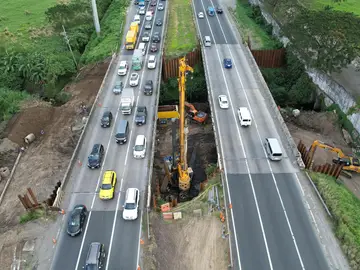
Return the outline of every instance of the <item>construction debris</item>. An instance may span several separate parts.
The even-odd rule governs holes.
[[[218,210],[218,212],[221,208],[220,207],[220,200],[219,196],[218,187],[216,186],[212,186],[208,193],[208,204],[209,202],[208,212],[209,216],[214,210]]]
[[[174,220],[181,219],[182,219],[182,212],[174,212],[173,214]]]

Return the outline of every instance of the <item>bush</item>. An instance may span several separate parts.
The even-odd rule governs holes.
[[[330,211],[333,216],[334,226],[335,224],[335,233],[338,239],[340,240],[343,251],[347,256],[352,269],[359,269],[360,265],[357,255],[360,251],[360,200],[345,187],[345,186],[337,184],[336,179],[329,176],[317,173],[310,173],[311,178],[312,178]]]
[[[25,92],[18,91],[14,91],[3,87],[4,88],[0,88],[0,121],[7,120],[14,114],[19,111],[21,101],[30,98],[30,95]]]
[[[86,64],[96,62],[104,59],[110,56],[119,49],[119,46],[121,43],[123,29],[119,29],[121,24],[124,28],[126,16],[126,10],[129,3],[128,0],[113,0],[113,1],[108,9],[101,22],[101,35],[99,36],[94,32],[90,41],[86,47],[85,51],[81,58],[81,63]]]
[[[41,209],[35,209],[37,210],[32,210],[20,216],[20,224],[23,224],[30,221],[35,220],[45,215],[45,211]]]

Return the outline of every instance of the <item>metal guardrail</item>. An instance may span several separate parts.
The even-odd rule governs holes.
[[[164,49],[166,40],[166,34],[165,36],[160,56],[160,64],[158,76],[157,80],[158,84],[157,90],[156,94],[157,96],[155,104],[155,108],[153,117],[154,121],[152,138],[151,151],[151,157],[149,163],[149,174],[147,192],[146,219],[147,217],[147,236],[149,240],[151,238],[150,231],[150,224],[149,215],[151,204],[151,182],[153,171],[153,165],[155,150],[156,137],[157,125],[157,110],[159,102],[160,94],[161,79],[162,73],[163,61],[162,61],[164,53]],[[165,28],[163,30],[165,34],[167,30],[167,23],[169,16],[169,7],[167,6],[165,10],[166,14],[165,15],[165,19],[163,23],[164,27]]]
[[[60,200],[62,196],[59,196],[65,188],[72,168],[76,159],[78,153],[80,149],[80,146],[84,139],[87,128],[93,114],[96,105],[100,95],[102,92],[104,88],[105,81],[106,81],[114,61],[117,57],[116,53],[114,53],[103,80],[98,92],[91,109],[88,118],[79,138],[68,166],[62,181],[62,183],[58,190],[57,195],[54,201],[53,206],[57,206],[60,204]]]

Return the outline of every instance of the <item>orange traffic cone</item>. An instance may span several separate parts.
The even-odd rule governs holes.
[[[54,237],[52,240],[53,244],[56,244],[57,241]]]

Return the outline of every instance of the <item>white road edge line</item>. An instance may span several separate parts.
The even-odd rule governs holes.
[[[112,245],[114,234],[114,233],[116,226],[117,210],[116,210],[114,215],[114,219],[112,231],[111,235],[109,248],[107,261],[106,266],[106,270],[108,270],[109,261],[111,256]],[[148,71],[146,68],[146,59],[148,58],[149,54],[150,46],[147,46],[147,48],[145,56],[145,60],[143,63],[143,69],[141,72],[140,82],[139,93],[141,93],[142,86],[143,84],[143,80],[144,74]],[[129,137],[128,145],[126,153],[126,155],[124,163],[124,168],[126,165],[128,156],[132,139],[133,132],[132,134],[133,129],[131,129]],[[137,95],[136,103],[134,107],[134,111],[132,119],[133,127],[136,127],[134,123],[136,112],[135,114],[135,110],[138,106],[138,103],[140,98],[140,94]],[[156,19],[157,10],[157,7],[154,13],[152,23],[152,28],[150,32],[150,39],[152,36],[152,32],[153,32]],[[120,195],[119,196],[116,208],[117,209],[120,202]],[[143,23],[141,29],[145,24],[145,16],[143,19]],[[124,170],[122,179],[125,178],[125,170]],[[141,234],[141,222],[139,228]],[[140,36],[141,30],[139,34],[139,40],[137,41],[140,41]],[[150,5],[149,3],[147,10],[149,9]],[[139,253],[139,245],[138,247],[138,255]],[[137,242],[140,242],[140,234],[139,237],[139,241]],[[121,188],[120,186],[120,193],[121,195]],[[142,219],[142,214],[141,216],[141,221]]]
[[[109,250],[106,263],[106,268],[104,269],[108,270],[110,257],[112,246],[112,245],[114,238],[115,227],[116,225],[117,216],[119,205],[121,195],[121,191],[123,182],[123,178],[121,178],[120,186],[120,190],[117,201],[116,205],[114,221],[113,222],[111,235],[110,239]]]
[[[91,206],[89,213],[89,215],[86,222],[86,228],[84,232],[80,248],[78,255],[77,262],[75,268],[75,270],[77,270],[79,266],[82,251],[86,237],[88,228],[90,223],[92,210],[94,206],[96,197],[96,193],[98,189],[102,175],[104,165],[106,164],[106,160],[110,143],[112,141],[113,135],[116,125],[117,119],[119,115],[120,109],[120,103],[119,103],[115,118],[113,123],[114,123],[111,131],[108,143],[106,148],[105,153],[104,159],[102,163],[100,172],[95,190],[95,194],[94,194]],[[125,82],[128,81],[130,72],[126,76]]]
[[[233,115],[234,120],[236,124],[238,136],[240,140],[241,147],[243,151],[247,170],[251,186],[255,204],[259,220],[263,238],[267,254],[269,265],[271,270],[273,270],[273,267],[270,253],[265,232],[261,214],[258,203],[257,198],[256,192],[254,187],[252,178],[249,166],[246,155],[246,153],[241,134],[239,126],[237,121],[236,114],[234,110],[234,107],[231,98],[229,98],[231,109],[231,111]],[[218,49],[216,46],[216,40],[211,27],[209,20],[207,16],[205,16],[207,22],[212,36],[215,44],[214,45],[221,66],[221,62],[222,63]],[[222,73],[226,88],[228,95],[231,96],[230,93],[225,74],[223,69],[221,68]],[[204,10],[205,10],[205,6],[204,5],[203,0],[201,0],[201,3]],[[228,186],[228,180],[227,182],[227,186],[229,193],[229,198],[230,196],[230,190]],[[226,38],[225,36],[225,41],[227,42]],[[236,241],[237,241],[237,237],[235,237]],[[214,107],[215,105],[215,100],[214,102]],[[224,161],[224,166],[225,164],[225,159]],[[212,94],[213,100],[214,98]],[[240,261],[240,256],[239,259]]]
[[[274,184],[276,188],[277,192],[287,223],[289,229],[294,243],[295,247],[302,269],[305,269],[297,244],[287,213],[281,196],[278,187],[276,179],[272,169],[272,167],[269,160],[267,158],[267,163],[271,173]],[[228,49],[234,64],[235,69],[243,90],[245,98],[247,102],[248,106],[253,118],[253,122],[254,122],[258,137],[261,143],[262,148],[265,156],[266,158],[266,151],[262,143],[262,139],[252,111],[250,103],[243,83],[234,60],[235,60],[231,51],[229,44],[227,44]],[[226,41],[226,37],[217,14],[215,14],[215,16],[218,22],[221,29],[222,33]],[[213,4],[212,0],[209,1]],[[238,124],[236,121],[236,125],[238,126]],[[228,98],[231,100],[231,97]]]

